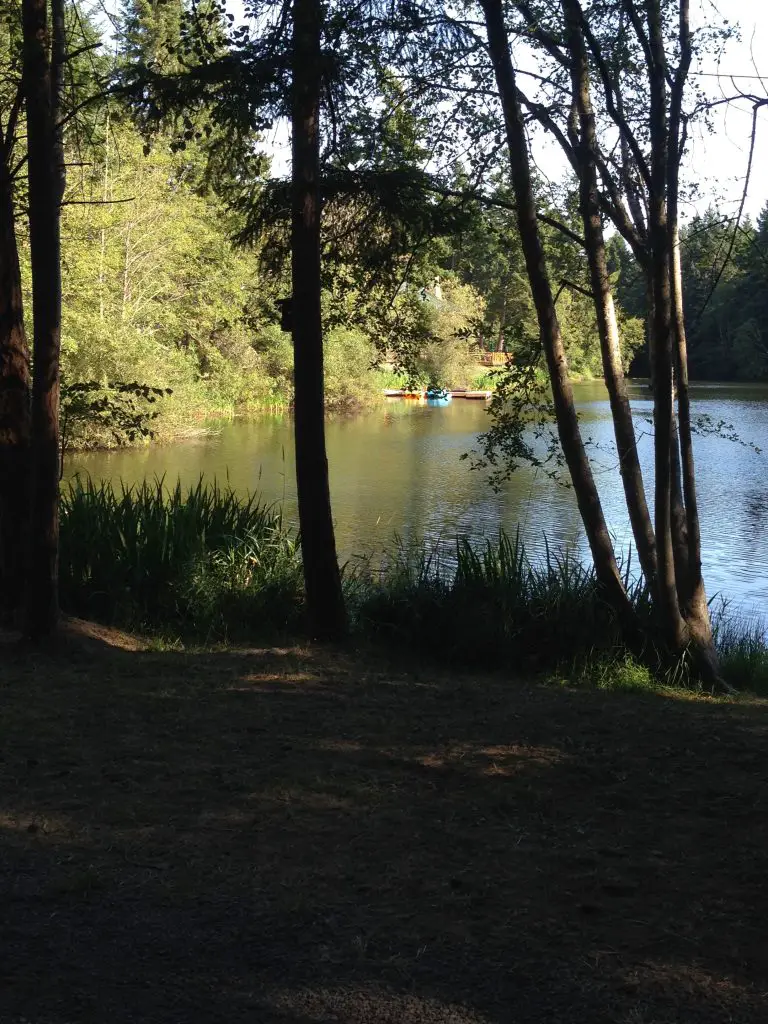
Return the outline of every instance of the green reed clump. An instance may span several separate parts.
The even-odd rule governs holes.
[[[722,673],[726,681],[738,690],[745,690],[762,695],[768,695],[768,632],[765,622],[756,617],[745,617],[729,613],[727,602],[722,601],[713,614],[713,626],[716,645],[719,653]]]
[[[167,632],[207,641],[241,637],[298,626],[301,612],[301,566],[297,544],[286,531],[279,512],[252,497],[241,498],[228,489],[201,481],[185,492],[179,483],[169,490],[161,479],[129,488],[75,478],[62,492],[60,580],[62,608],[67,612],[110,624]]]
[[[377,569],[365,568],[363,585],[357,573],[355,617],[364,631],[451,662],[489,667],[550,668],[598,654],[611,654],[624,648],[614,614],[602,596],[593,568],[585,566],[568,553],[557,553],[548,548],[540,565],[530,561],[519,534],[512,537],[501,530],[497,538],[476,546],[465,538],[458,538],[453,547],[400,546]],[[649,615],[649,603],[642,583],[632,584],[627,573],[630,596],[641,617]]]

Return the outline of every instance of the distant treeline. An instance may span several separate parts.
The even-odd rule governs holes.
[[[690,373],[693,380],[768,381],[768,207],[767,203],[755,223],[748,219],[738,225],[715,208],[687,223],[681,238],[681,249]],[[612,250],[619,275],[618,296],[630,315],[644,318],[646,306],[643,287],[625,248],[618,244]],[[629,369],[632,376],[648,376],[647,352],[643,349],[638,351]]]

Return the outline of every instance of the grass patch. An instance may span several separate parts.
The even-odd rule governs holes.
[[[579,688],[595,689],[606,692],[665,693],[673,693],[675,688],[666,686],[647,666],[639,663],[626,653],[617,653],[610,657],[600,657],[592,656],[572,664],[566,672],[557,672],[545,677],[547,681],[558,685]]]
[[[246,499],[202,481],[184,493],[179,484],[168,490],[162,480],[127,488],[77,477],[62,493],[60,574],[61,604],[68,613],[110,624],[206,642],[214,642],[296,630],[301,620],[301,565],[297,545],[284,528],[279,511],[251,497]]]
[[[732,686],[761,695],[768,695],[768,647],[766,643],[766,623],[754,617],[745,619],[741,617],[729,615],[727,603],[723,602],[714,615],[714,631],[724,677]]]
[[[400,546],[378,567],[367,566],[358,572],[358,587],[352,590],[352,602],[359,628],[367,634],[405,648],[417,650],[447,662],[493,668],[558,669],[565,665],[610,659],[622,648],[620,631],[612,611],[603,598],[593,570],[567,554],[547,550],[543,563],[535,564],[529,558],[519,534],[513,538],[501,530],[497,538],[478,545],[459,537],[453,546]],[[628,590],[640,617],[650,615],[648,596],[641,584],[634,585],[627,579]]]
[[[62,607],[70,614],[147,633],[172,646],[177,642],[200,644],[285,637],[302,630],[303,592],[299,544],[284,527],[278,510],[201,481],[184,493],[179,485],[167,490],[162,481],[126,489],[75,478],[62,495],[61,568]],[[547,549],[543,561],[531,561],[520,538],[503,532],[479,545],[459,536],[453,544],[396,544],[379,564],[364,562],[345,568],[344,587],[356,636],[451,665],[543,673],[585,687],[637,690],[664,684],[684,686],[689,666],[684,658],[674,670],[662,672],[651,648],[644,653],[642,665],[628,656],[615,615],[603,598],[593,569],[567,554]],[[716,639],[727,681],[739,689],[768,694],[768,653],[763,625],[735,618],[723,604],[714,614]],[[632,582],[628,565],[625,582],[640,622],[652,634],[652,608],[643,583]]]

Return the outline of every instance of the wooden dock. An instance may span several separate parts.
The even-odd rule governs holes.
[[[387,398],[424,401],[428,398],[426,390],[417,390],[413,391],[393,389],[385,389],[382,394]],[[492,398],[493,392],[489,390],[472,390],[460,389],[448,392],[451,398],[457,399],[478,400],[487,401]]]

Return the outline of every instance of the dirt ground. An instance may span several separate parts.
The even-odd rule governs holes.
[[[210,1022],[388,1024],[658,1024],[768,1022],[768,749],[768,704],[560,690],[497,677],[452,676],[423,668],[401,671],[367,656],[299,648],[200,654],[145,651],[129,638],[81,628],[81,637],[48,654],[29,654],[0,644],[0,892],[0,1020],[5,1024],[180,1024]]]

